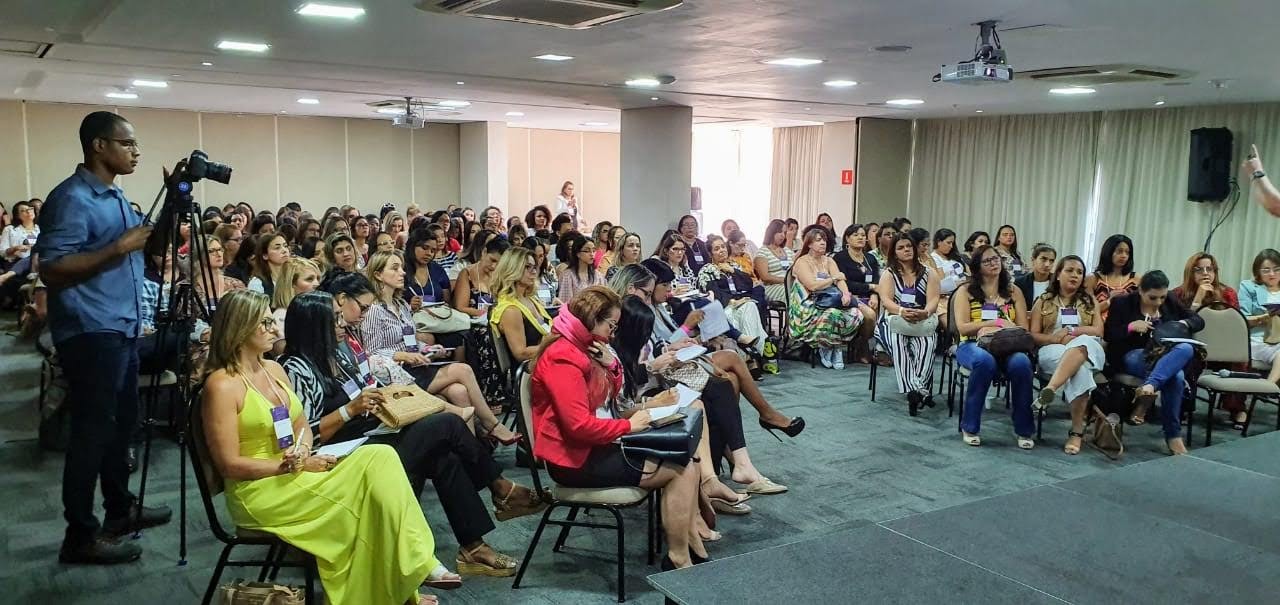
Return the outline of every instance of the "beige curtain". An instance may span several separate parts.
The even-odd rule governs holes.
[[[819,212],[822,139],[822,126],[806,126],[802,127],[774,128],[773,133],[773,151],[770,208],[770,217],[782,218],[793,217],[800,221],[802,226]]]
[[[1269,171],[1280,171],[1280,104],[1264,104],[1192,107],[1105,113],[1099,140],[1098,220],[1095,246],[1088,261],[1095,262],[1101,242],[1111,233],[1124,233],[1134,240],[1136,270],[1163,269],[1175,284],[1181,281],[1186,259],[1201,250],[1213,222],[1220,220],[1232,204],[1228,202],[1194,203],[1186,200],[1190,130],[1202,127],[1227,127],[1234,133],[1233,177],[1240,178],[1238,168],[1252,143],[1256,143]],[[1236,208],[1214,235],[1209,251],[1218,259],[1222,281],[1233,287],[1249,276],[1252,260],[1260,249],[1280,246],[1280,222],[1250,201],[1246,177]]]
[[[917,225],[935,230],[943,226],[955,230],[960,245],[972,231],[987,231],[993,238],[1001,225],[1010,224],[1017,228],[1019,249],[1027,257],[1036,242],[1050,242],[1063,254],[1077,253],[1083,245],[1083,224],[1089,207],[1098,131],[1097,114],[1052,114],[920,121],[917,126],[908,215]]]

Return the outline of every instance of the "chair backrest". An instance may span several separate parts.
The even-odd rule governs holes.
[[[513,371],[512,356],[503,336],[500,327],[490,323],[488,325],[495,348],[498,365],[507,383],[512,386]]]
[[[957,337],[960,335],[957,323],[955,320],[955,306],[957,297],[954,292],[952,295],[948,297],[947,310],[947,328],[949,333]]]
[[[1206,361],[1215,362],[1241,363],[1250,361],[1250,344],[1247,320],[1238,309],[1224,306],[1220,307],[1202,307],[1197,314],[1205,321],[1205,327],[1193,336],[1206,344]]]
[[[784,277],[784,286],[785,290],[784,294],[787,314],[785,330],[788,336],[791,337],[790,323],[790,319],[796,316],[791,305],[792,303],[791,293],[795,280],[793,273],[795,266],[794,260],[792,265],[785,270]]]
[[[530,361],[522,362],[517,371],[517,380],[519,384],[519,419],[521,423],[521,430],[529,446],[530,469],[535,492],[542,493],[542,483],[537,469],[543,464],[533,454],[535,439],[535,432],[532,425],[532,366]]]
[[[186,441],[197,484],[208,519],[210,528],[218,539],[225,542],[232,540],[233,536],[222,527],[213,498],[224,491],[223,479],[217,471],[212,462],[203,428],[201,390],[198,385],[192,392],[188,413],[188,426]]]

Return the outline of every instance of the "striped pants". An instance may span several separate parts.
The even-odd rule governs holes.
[[[928,392],[932,377],[934,353],[937,339],[936,335],[924,336],[905,336],[889,330],[885,330],[888,346],[892,355],[895,374],[897,379],[899,394],[914,391]]]

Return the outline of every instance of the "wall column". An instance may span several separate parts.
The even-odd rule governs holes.
[[[620,219],[623,225],[642,236],[645,255],[652,250],[665,230],[673,227],[680,216],[689,213],[691,177],[692,131],[692,108],[671,106],[623,110],[621,121]]]
[[[500,208],[506,216],[508,209],[508,158],[507,127],[504,122],[473,122],[460,125],[459,149],[460,191],[462,205],[474,208],[478,216],[483,208],[491,205]]]

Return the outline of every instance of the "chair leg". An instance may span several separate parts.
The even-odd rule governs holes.
[[[267,555],[263,558],[266,562],[262,567],[258,578],[258,582],[264,582],[274,567],[279,568],[273,564],[276,560],[278,544],[273,544],[268,547]]]
[[[521,581],[543,532],[547,525],[550,515],[559,505],[554,503],[547,507],[532,538],[526,553],[514,578],[512,588],[515,589],[519,588]]]
[[[647,525],[648,529],[647,542],[647,564],[652,567],[655,563],[656,555],[655,535],[659,531],[655,523],[656,519],[654,511],[658,501],[655,497],[655,492],[651,492],[648,499],[647,510]]]
[[[315,558],[308,556],[308,560],[304,568],[304,590],[305,598],[307,603],[317,603],[315,596],[315,589],[314,584],[317,573]]]
[[[562,552],[565,543],[571,527],[572,526],[566,525],[562,526],[556,542],[553,548],[553,552]],[[575,521],[580,508],[577,506],[572,506],[567,517],[567,521],[571,522]]]
[[[624,603],[626,598],[625,587],[625,559],[624,536],[625,535],[623,518],[619,510],[613,506],[606,509],[611,512],[615,518],[616,523],[617,539],[618,603]]]
[[[223,573],[233,545],[229,544],[224,547],[219,557],[202,600],[202,605],[210,605],[222,573]]]
[[[1250,403],[1246,419],[1242,428],[1241,433],[1241,437],[1247,437],[1247,433],[1253,417],[1257,402],[1257,397],[1255,396],[1250,399]],[[1280,430],[1280,407],[1277,410],[1277,429]]]
[[[1214,392],[1207,406],[1205,417],[1205,448],[1211,445],[1214,416],[1214,411],[1217,407],[1220,401],[1222,394]],[[1192,426],[1194,422],[1194,395],[1192,401],[1192,407],[1188,414],[1188,427]],[[1188,440],[1190,442],[1190,434]]]
[[[871,401],[875,402],[876,398],[877,380],[877,371],[878,365],[874,358],[874,348],[873,346],[872,360],[869,381],[869,386],[871,394]]]

